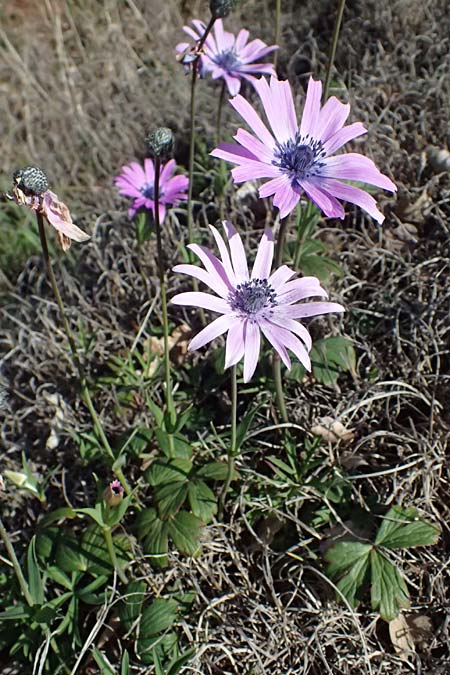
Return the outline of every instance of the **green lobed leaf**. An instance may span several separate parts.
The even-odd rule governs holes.
[[[204,525],[201,520],[194,515],[186,511],[180,511],[172,520],[168,521],[168,532],[177,547],[182,552],[194,556],[200,552],[200,546],[199,541]]]
[[[195,653],[195,649],[192,648],[184,652],[175,658],[169,663],[168,668],[165,675],[177,675],[183,666],[192,658]]]
[[[139,640],[144,639],[158,635],[158,634],[171,628],[176,620],[178,611],[178,606],[176,601],[172,599],[157,598],[147,607],[143,611],[141,617],[139,633]]]
[[[333,336],[316,341],[310,353],[313,373],[317,381],[328,386],[335,386],[340,372],[354,372],[356,365],[356,356],[354,348],[350,340],[342,336]]]
[[[119,607],[119,617],[125,631],[128,632],[140,614],[145,596],[146,584],[143,580],[131,581],[127,586],[126,590]]]
[[[375,544],[384,546],[392,549],[431,545],[436,544],[441,531],[438,526],[420,518],[416,509],[412,507],[407,508],[403,508],[399,506],[393,506],[385,516],[376,536]]]
[[[178,513],[178,512],[183,505],[188,494],[189,483],[178,481],[169,484],[161,485],[155,489],[154,496],[157,506],[160,518],[164,520]]]
[[[151,561],[154,566],[163,567],[167,565],[168,537],[168,521],[161,520],[155,508],[147,508],[140,512],[138,515],[135,527],[139,539],[142,540],[144,552],[149,556],[153,556]]]
[[[38,565],[36,555],[36,537],[33,536],[28,547],[27,556],[27,561],[28,583],[30,594],[35,605],[42,605],[44,602],[44,586],[39,566]]]
[[[247,413],[242,419],[239,424],[237,428],[236,435],[236,449],[236,454],[245,440],[247,434],[251,424],[256,414],[265,403],[266,402],[262,401]]]
[[[410,606],[409,593],[404,579],[399,571],[392,562],[387,559],[384,555],[373,548],[370,555],[371,569],[371,600],[372,608],[379,611],[381,617],[387,621],[391,621],[397,617],[401,609],[405,609]]]
[[[204,523],[209,523],[217,512],[217,501],[213,492],[203,481],[197,479],[190,482],[188,486],[188,497],[190,506],[193,513],[196,516]]]
[[[192,463],[189,459],[179,458],[175,458],[167,459],[164,458],[154,461],[144,474],[147,481],[152,487],[180,481],[186,481],[192,469]]]
[[[367,544],[352,541],[350,542],[340,542],[331,547],[325,554],[325,558],[329,564],[327,568],[327,572],[331,578],[338,579],[337,586],[352,606],[356,605],[356,595],[366,579],[369,563],[369,556],[372,548],[372,544]]]
[[[213,480],[225,480],[227,476],[228,468],[226,463],[222,462],[210,462],[210,463],[203,465],[200,469],[196,470],[196,476],[206,479]]]

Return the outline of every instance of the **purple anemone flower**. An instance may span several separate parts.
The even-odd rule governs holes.
[[[240,30],[237,36],[224,30],[222,19],[216,19],[213,28],[213,32],[208,35],[200,55],[200,73],[203,77],[207,73],[211,73],[213,79],[224,78],[230,95],[234,96],[239,93],[242,78],[255,82],[254,74],[264,74],[275,75],[273,64],[256,63],[257,60],[279,48],[275,45],[267,46],[261,39],[255,39],[248,42],[249,32],[245,29]],[[182,29],[197,42],[204,34],[206,27],[202,21],[192,20],[195,30],[187,25]],[[177,53],[185,53],[185,59],[181,62],[189,64],[189,59],[192,59],[192,52],[190,43],[181,43],[176,46]]]
[[[260,242],[252,271],[249,275],[245,252],[241,238],[231,223],[225,220],[223,224],[230,250],[216,228],[210,226],[221,256],[221,260],[204,247],[194,244],[188,246],[200,259],[205,269],[189,264],[181,264],[174,267],[173,271],[187,274],[200,280],[212,289],[217,295],[201,292],[182,292],[171,299],[174,304],[201,307],[221,314],[194,337],[189,346],[190,351],[198,349],[227,331],[225,367],[230,367],[244,358],[243,382],[249,382],[255,370],[260,352],[260,336],[261,332],[275,349],[288,369],[292,366],[287,349],[293,352],[307,370],[312,370],[308,354],[313,343],[307,330],[298,320],[332,312],[343,312],[344,308],[339,304],[322,301],[299,303],[309,297],[327,297],[326,292],[315,277],[292,278],[296,273],[284,264],[270,275],[274,249],[273,233],[267,228]]]
[[[154,165],[152,160],[148,158],[144,160],[144,168],[136,162],[132,162],[128,165],[122,167],[122,173],[115,177],[114,181],[121,195],[133,198],[133,203],[128,212],[131,218],[141,208],[149,210],[154,214]],[[166,206],[175,204],[179,200],[187,199],[188,178],[181,175],[173,176],[176,165],[175,159],[161,165],[159,188],[159,212],[160,224],[164,219],[166,211]]]
[[[341,103],[336,97],[331,97],[321,108],[322,83],[310,78],[301,123],[297,123],[292,93],[289,82],[271,78],[270,85],[264,77],[255,82],[255,87],[261,99],[272,134],[254,109],[241,95],[230,100],[231,104],[253,131],[255,136],[240,128],[234,138],[240,145],[223,143],[210,154],[238,165],[231,172],[236,183],[254,179],[271,178],[258,189],[260,197],[274,196],[273,202],[280,212],[280,218],[286,217],[296,206],[303,192],[329,217],[344,218],[345,213],[339,199],[358,205],[381,224],[385,218],[378,208],[373,197],[360,188],[341,181],[346,180],[362,182],[391,191],[396,191],[396,185],[378,170],[372,160],[358,153],[333,154],[349,141],[365,133],[366,129],[360,122],[344,126],[350,111],[350,105]]]

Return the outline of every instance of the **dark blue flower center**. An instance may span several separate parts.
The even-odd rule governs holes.
[[[228,72],[231,72],[239,69],[241,62],[233,48],[228,50],[223,51],[215,55],[213,58],[214,63],[219,66],[224,70]]]
[[[248,317],[253,317],[263,309],[272,307],[277,304],[275,291],[270,285],[266,279],[254,279],[241,283],[236,288],[229,296],[229,302],[232,309]]]
[[[293,184],[305,179],[318,175],[323,164],[320,160],[325,157],[325,153],[322,142],[314,139],[307,135],[302,137],[298,132],[294,139],[290,139],[283,143],[277,143],[274,153],[275,158],[271,163],[280,168],[282,172],[287,174]]]
[[[150,200],[154,200],[154,184],[146,183],[144,183],[139,189],[143,197]],[[161,185],[159,187],[159,200],[163,196],[164,192]]]

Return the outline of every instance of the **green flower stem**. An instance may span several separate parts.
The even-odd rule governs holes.
[[[331,78],[331,73],[334,61],[338,40],[342,20],[345,4],[345,0],[339,0],[339,4],[334,26],[328,61],[323,93],[323,101],[325,102],[328,96],[328,92]]]
[[[275,37],[274,44],[279,45],[281,32],[281,0],[276,0],[275,21]],[[274,59],[273,61],[275,70],[277,68],[278,54],[279,50],[274,51]]]
[[[236,365],[232,367],[231,380],[231,401],[232,405],[231,410],[231,436],[227,459],[227,473],[224,485],[220,496],[218,514],[220,520],[222,518],[226,497],[232,481],[235,465],[235,458],[237,454],[237,400],[238,396],[237,377],[237,370]]]
[[[59,310],[65,333],[67,337],[74,362],[78,372],[80,382],[82,399],[83,399],[90,413],[96,431],[102,442],[104,448],[114,464],[116,458],[109,443],[100,420],[93,403],[90,393],[85,372],[78,354],[74,338],[70,328],[51,262],[46,237],[43,215],[37,211],[37,220],[41,244],[44,260],[51,285]],[[127,494],[131,492],[130,488],[120,467],[113,469],[114,473],[124,488]]]
[[[122,569],[117,558],[115,550],[114,543],[112,537],[111,528],[104,528],[103,531],[105,540],[108,550],[111,562],[120,579],[124,584],[128,584],[128,580],[125,573]]]
[[[169,331],[167,307],[167,300],[165,274],[163,261],[163,257],[161,233],[161,227],[159,217],[159,188],[160,170],[161,162],[160,157],[155,157],[154,194],[154,214],[155,228],[157,247],[157,258],[160,287],[163,321],[164,358],[165,376],[166,383],[165,385],[166,403],[171,425],[175,425],[176,413],[173,400],[169,348]],[[169,433],[169,441],[171,453],[174,454],[173,436]]]
[[[190,138],[189,155],[188,176],[189,180],[187,205],[188,235],[189,242],[193,242],[193,212],[192,201],[193,185],[194,167],[195,145],[195,125],[196,103],[196,84],[198,77],[197,67],[200,53],[195,60],[191,63],[192,71],[191,86],[190,109]],[[214,24],[215,18],[211,17],[203,35],[197,44],[197,52],[200,52],[206,39]]]
[[[220,144],[221,138],[221,131],[222,119],[223,105],[225,96],[226,84],[225,80],[222,80],[221,90],[220,93],[217,112],[216,129],[216,145]]]
[[[0,517],[0,536],[3,541],[9,557],[12,564],[21,589],[28,605],[32,607],[34,603],[29,590],[28,584],[24,576],[19,562],[16,555],[8,534]]]
[[[278,408],[282,419],[284,423],[288,423],[288,418],[284,395],[281,374],[281,360],[279,354],[275,353],[273,356],[273,374],[275,385],[276,395]],[[275,251],[275,269],[279,268],[282,262],[284,245],[288,220],[286,217],[285,219],[281,220],[277,240]]]

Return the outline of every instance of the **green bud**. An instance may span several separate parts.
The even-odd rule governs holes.
[[[210,0],[210,10],[212,15],[214,19],[224,18],[229,15],[232,10],[233,10],[237,0]]]
[[[170,154],[172,150],[174,141],[173,133],[169,128],[163,127],[159,127],[147,136],[146,141],[147,146],[152,156],[157,157],[166,156]]]
[[[16,170],[13,175],[14,186],[19,188],[25,195],[38,196],[47,191],[49,187],[48,180],[43,171],[37,167],[29,166],[22,169]]]

